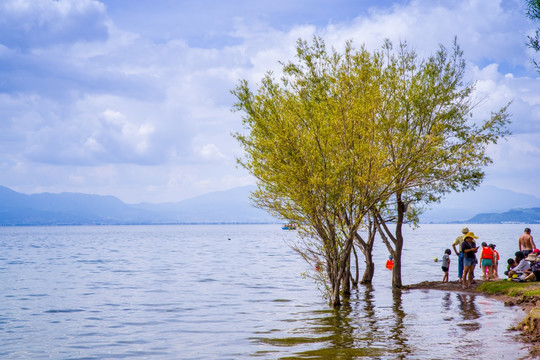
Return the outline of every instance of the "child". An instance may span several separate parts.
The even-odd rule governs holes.
[[[389,258],[386,263],[386,268],[390,270],[392,270],[394,265],[393,258],[391,254],[389,257]]]
[[[509,258],[507,261],[507,270],[503,273],[506,275],[507,275],[510,279],[511,275],[509,275],[509,271],[513,268],[517,266],[517,264],[513,258]]]
[[[450,249],[446,249],[442,259],[442,270],[444,273],[443,280],[441,281],[445,282],[448,282],[449,278],[449,273],[450,257],[451,251]]]
[[[493,250],[492,248],[488,246],[486,242],[482,242],[482,249],[480,255],[480,262],[482,273],[482,278],[485,279],[492,279],[493,277]]]
[[[498,277],[498,265],[500,258],[499,252],[495,250],[496,246],[495,244],[489,244],[488,246],[492,249],[493,253],[493,278],[497,279]]]

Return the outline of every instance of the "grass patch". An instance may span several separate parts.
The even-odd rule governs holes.
[[[477,290],[491,294],[499,294],[506,295],[514,297],[515,296],[525,295],[530,296],[540,296],[540,282],[523,282],[521,283],[512,281],[502,280],[497,281],[488,281],[484,282],[478,286]]]

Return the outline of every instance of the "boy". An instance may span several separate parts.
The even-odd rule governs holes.
[[[441,267],[444,274],[442,282],[448,282],[449,278],[449,276],[448,271],[449,273],[450,257],[451,251],[450,249],[446,249],[442,259],[442,265]]]

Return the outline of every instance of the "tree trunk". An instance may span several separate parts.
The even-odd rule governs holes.
[[[344,274],[342,278],[342,293],[344,297],[349,298],[350,298],[351,290],[351,283],[350,279],[351,279],[350,265],[350,261],[349,259],[345,268]]]
[[[335,279],[332,284],[332,293],[330,301],[330,306],[334,307],[338,307],[341,305],[340,292],[340,285],[341,281],[339,280],[335,281]]]
[[[394,247],[394,264],[392,278],[392,286],[395,288],[402,288],[401,269],[401,264],[403,244],[403,235],[402,231],[405,209],[405,205],[402,200],[401,194],[397,194],[397,215],[395,232]]]
[[[374,274],[374,270],[375,268],[372,256],[372,252],[371,251],[367,252],[368,251],[364,252],[365,257],[365,261],[366,267],[364,272],[363,277],[360,283],[364,285],[367,284],[371,284]]]
[[[359,264],[358,255],[356,251],[354,244],[352,248],[354,254],[355,260],[355,271],[356,275],[352,280],[352,285],[353,289],[354,289],[358,288],[359,276]]]
[[[359,246],[361,250],[364,255],[365,261],[366,266],[364,272],[363,277],[360,283],[364,285],[367,284],[371,284],[374,274],[375,266],[373,261],[372,252],[376,234],[377,230],[375,223],[374,218],[369,216],[368,237],[366,242],[357,232],[355,235],[356,242]]]

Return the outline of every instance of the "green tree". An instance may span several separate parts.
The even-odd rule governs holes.
[[[258,179],[258,188],[252,195],[255,204],[288,222],[297,223],[303,237],[292,246],[313,266],[324,265],[318,276],[332,306],[338,306],[341,301],[341,291],[348,293],[351,277],[351,252],[358,264],[355,246],[359,247],[366,259],[366,269],[361,283],[371,283],[374,267],[371,256],[375,234],[379,233],[394,258],[393,286],[401,287],[401,255],[404,241],[401,227],[408,221],[414,221],[424,205],[436,201],[447,192],[471,189],[480,184],[484,175],[482,168],[492,161],[486,154],[486,147],[508,134],[506,128],[509,118],[505,107],[485,121],[476,121],[471,117],[474,106],[474,86],[463,83],[465,63],[458,45],[450,55],[444,47],[424,61],[402,43],[395,54],[391,42],[386,42],[383,50],[370,53],[363,47],[356,52],[348,42],[343,53],[327,52],[323,40],[316,38],[311,46],[302,40],[297,43],[297,61],[283,64],[283,77],[278,81],[269,72],[253,92],[244,79],[233,92],[237,99],[234,109],[243,112],[243,123],[247,133],[234,135],[245,150],[245,157],[238,162]],[[366,228],[369,233],[365,239],[359,234]]]
[[[402,228],[407,219],[414,222],[425,205],[438,201],[447,192],[473,189],[480,184],[484,177],[483,168],[492,162],[486,152],[487,146],[508,135],[507,126],[509,122],[508,105],[494,113],[487,120],[473,120],[472,111],[476,106],[473,84],[464,84],[465,64],[459,46],[455,43],[451,52],[442,46],[435,54],[425,59],[419,59],[416,53],[403,44],[393,53],[392,44],[388,41],[384,47],[386,54],[385,68],[380,82],[384,93],[379,125],[387,156],[386,166],[395,175],[393,184],[385,185],[395,190],[391,197],[377,204],[372,210],[378,231],[394,260],[392,283],[394,287],[401,287],[401,256],[404,242]]]
[[[540,0],[526,0],[527,10],[527,16],[532,20],[540,23]],[[528,46],[537,52],[540,52],[540,29],[536,29],[534,36],[528,36]],[[533,59],[533,62],[538,71],[540,71],[540,65],[537,61]]]
[[[270,72],[253,93],[246,82],[242,80],[233,92],[237,99],[234,109],[244,112],[243,121],[247,134],[234,134],[245,150],[245,158],[238,161],[258,179],[258,188],[252,195],[255,204],[284,220],[298,224],[302,239],[294,246],[313,267],[320,261],[323,265],[319,275],[331,305],[340,306],[342,285],[348,285],[351,251],[355,237],[367,212],[373,205],[388,197],[392,190],[379,184],[392,184],[392,175],[384,165],[386,160],[377,123],[382,94],[379,84],[382,67],[382,55],[371,54],[363,48],[355,52],[349,42],[343,54],[333,51],[329,53],[321,39],[315,38],[311,46],[300,40],[297,46],[297,61],[283,64],[283,76],[278,82]]]

